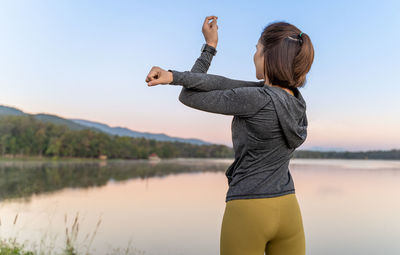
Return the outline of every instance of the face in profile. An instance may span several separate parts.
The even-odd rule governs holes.
[[[256,77],[259,81],[260,80],[264,79],[264,59],[263,50],[263,46],[260,42],[260,40],[258,40],[256,47],[256,51],[253,58],[256,70]]]

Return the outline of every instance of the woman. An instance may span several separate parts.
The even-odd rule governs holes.
[[[226,197],[226,205],[221,227],[220,248],[220,255],[263,255],[264,251],[268,255],[305,255],[305,238],[301,213],[295,192],[294,183],[288,167],[294,150],[305,141],[307,134],[306,104],[298,88],[304,86],[314,58],[313,46],[309,37],[295,26],[285,22],[274,22],[265,27],[257,43],[254,58],[257,79],[262,81],[252,81],[234,80],[218,75],[206,74],[215,53],[218,40],[216,16],[207,16],[202,27],[206,43],[201,54],[190,71],[163,70],[157,66],[153,67],[146,78],[149,87],[160,84],[183,85],[179,98],[180,102],[190,107],[208,112],[234,116],[232,123],[232,136],[235,155],[235,159],[226,172],[229,187]]]

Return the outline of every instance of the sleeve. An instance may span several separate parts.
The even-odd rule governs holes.
[[[243,117],[250,117],[256,113],[270,101],[270,97],[258,87],[239,87],[236,88],[220,90],[204,91],[198,91],[190,89],[186,89],[179,97],[179,101],[185,105],[192,108],[212,113],[215,113],[227,115],[233,115]]]
[[[264,85],[263,81],[254,81],[236,80],[228,78],[223,76],[213,74],[190,72],[192,71],[184,71],[182,72],[174,70],[169,69],[167,70],[173,73],[173,81],[169,85],[184,85],[186,88],[198,91],[205,91],[220,90],[236,88],[245,87],[263,87]]]
[[[191,72],[200,73],[207,73],[208,70],[210,66],[213,56],[209,51],[206,50],[201,53],[200,57],[197,58],[191,70]],[[206,46],[216,49],[215,48],[209,45]]]

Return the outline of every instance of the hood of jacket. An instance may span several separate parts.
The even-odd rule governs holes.
[[[287,144],[289,148],[296,148],[300,146],[306,139],[307,135],[307,130],[308,122],[306,112],[306,103],[300,92],[298,88],[293,88],[294,96],[290,94],[281,88],[272,86],[265,85],[264,89],[271,97],[273,103],[276,110],[279,121],[282,128],[285,139]]]

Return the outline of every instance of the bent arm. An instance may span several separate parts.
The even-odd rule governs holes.
[[[173,74],[174,81],[169,84],[174,85],[183,85],[182,83],[191,84],[187,88],[199,91],[204,91],[219,90],[236,88],[241,87],[260,87],[264,86],[264,81],[253,81],[237,80],[228,78],[223,76],[210,74],[206,74],[211,64],[213,57],[211,53],[207,51],[203,51],[197,59],[190,72],[186,71],[178,73],[178,71],[173,70],[169,69]],[[184,87],[181,93],[185,91]],[[209,45],[207,47],[213,47]]]
[[[182,85],[182,89],[178,100],[185,105],[192,108],[208,112],[229,115],[235,115],[243,117],[251,116],[257,112],[271,100],[267,97],[256,88],[264,86],[263,82],[259,82],[236,80],[231,79],[218,75],[206,74],[210,66],[213,56],[210,52],[204,51],[194,64],[190,73],[189,71],[181,72],[169,69],[173,74],[173,81],[169,84],[174,85]]]

